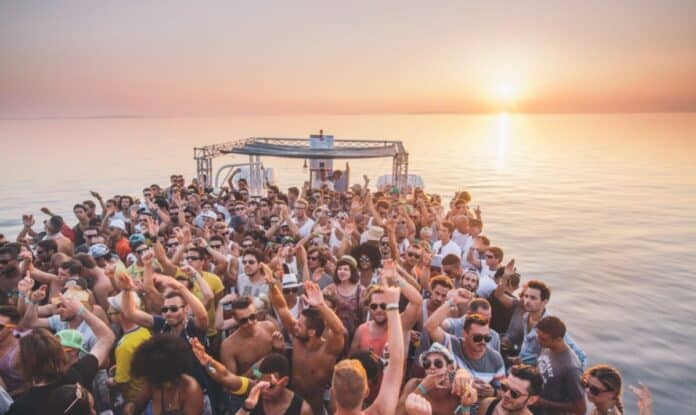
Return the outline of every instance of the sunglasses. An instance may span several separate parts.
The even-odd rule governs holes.
[[[177,313],[180,308],[184,308],[176,305],[174,306],[168,306],[170,307],[165,306],[161,308],[161,312],[162,314],[166,314],[168,312]]]
[[[407,252],[407,256],[410,257],[417,258],[415,259],[420,259],[421,255],[417,253],[413,252]]]
[[[246,249],[254,247],[253,246],[253,244],[242,244],[242,246],[241,244],[242,248]]]
[[[387,241],[382,241],[384,242],[380,242],[381,247],[382,246],[386,246],[385,247],[389,246],[389,242]]]
[[[190,256],[186,256],[185,259],[188,261],[197,261],[202,259],[199,257]]]
[[[12,329],[16,328],[16,325],[11,323],[7,323],[9,324],[0,324],[0,331],[4,330],[5,328]]]
[[[290,293],[294,294],[298,293],[299,289],[300,288],[295,287],[293,288],[285,288],[281,291],[284,293]]]
[[[137,255],[141,255],[147,251],[147,249],[142,249],[140,250],[136,250],[135,253]]]
[[[491,259],[495,258],[494,255],[487,255],[489,254],[485,255],[485,256],[487,259]]]
[[[369,306],[371,310],[376,310],[379,308],[383,309],[381,310],[386,310],[387,304],[385,303],[373,303],[369,305]]]
[[[214,249],[219,249],[224,245],[220,244],[210,244],[210,247]]]
[[[308,260],[310,260],[314,261],[319,259],[319,257],[317,256],[312,256],[308,257]]]
[[[507,381],[505,380],[504,380],[500,382],[500,387],[503,394],[509,392],[510,392],[510,394],[513,399],[517,399],[522,396],[526,395],[528,394],[522,393],[510,387]]]
[[[427,370],[432,366],[433,366],[438,369],[440,369],[444,367],[444,360],[440,359],[437,359],[433,360],[425,360],[422,364],[423,369]]]
[[[472,336],[472,340],[476,343],[480,343],[483,342],[487,343],[491,341],[492,338],[491,335],[487,334],[476,334]]]
[[[361,256],[359,259],[360,262],[369,262],[371,261],[369,257],[365,256]]]
[[[610,392],[607,390],[603,390],[589,383],[589,380],[585,378],[581,378],[581,383],[584,388],[588,390],[591,395],[596,396],[604,392]]]
[[[241,262],[245,265],[253,265],[257,263],[257,261],[253,260],[244,260]]]
[[[237,321],[239,326],[244,325],[251,321],[256,321],[257,318],[256,314],[251,314],[250,316],[238,319]]]
[[[6,265],[13,260],[7,259],[2,259],[4,260],[0,260],[0,264]]]
[[[168,242],[167,247],[171,248],[179,246],[179,243],[177,242],[173,243],[169,243]]]

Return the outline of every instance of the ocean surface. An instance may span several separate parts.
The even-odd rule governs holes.
[[[0,231],[12,239],[20,229],[22,212],[41,218],[40,207],[45,205],[74,223],[71,206],[89,197],[89,189],[108,195],[129,193],[137,196],[146,184],[167,184],[169,173],[196,174],[192,147],[254,136],[305,137],[322,129],[338,138],[403,139],[410,156],[410,172],[422,175],[428,189],[448,199],[456,190],[469,190],[484,214],[484,233],[504,250],[506,260],[514,257],[523,279],[542,278],[553,288],[549,308],[566,321],[571,334],[587,353],[591,364],[608,363],[621,369],[626,384],[646,383],[654,393],[655,414],[688,414],[696,408],[695,318],[696,290],[694,259],[696,252],[696,114],[578,115],[498,115],[485,116],[431,115],[376,116],[261,116],[194,118],[40,120],[0,120],[0,160],[4,177],[0,189]],[[274,167],[279,184],[284,187],[303,183],[302,160],[262,159],[267,167]],[[391,160],[351,161],[352,178],[357,181],[363,172],[373,177],[391,172]],[[638,413],[630,390],[624,396],[628,413]],[[214,161],[214,166],[247,159],[228,156]]]

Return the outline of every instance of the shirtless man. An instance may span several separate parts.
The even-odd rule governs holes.
[[[231,373],[238,374],[247,374],[254,364],[273,351],[283,351],[283,337],[273,322],[269,321],[256,321],[256,309],[250,297],[245,296],[234,300],[228,304],[232,307],[235,319],[239,328],[221,343],[220,356],[222,362]]]
[[[330,307],[325,303],[323,295],[318,285],[306,280],[304,287],[305,291],[304,302],[311,307],[302,311],[299,319],[295,319],[286,304],[277,280],[269,277],[271,302],[282,322],[285,327],[291,328],[293,349],[292,356],[292,388],[307,400],[315,414],[324,414],[324,401],[329,401],[329,396],[325,396],[326,388],[330,381],[337,358],[343,350],[346,330],[340,319]]]
[[[498,415],[531,415],[532,413],[527,406],[533,406],[538,401],[543,385],[543,379],[536,367],[525,365],[516,365],[511,367],[510,372],[505,380],[501,381],[502,398],[497,398],[491,397],[482,401],[478,413],[485,414],[492,408],[491,413]]]

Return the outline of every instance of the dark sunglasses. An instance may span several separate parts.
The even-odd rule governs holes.
[[[257,263],[257,261],[255,260],[244,260],[242,261],[244,265],[253,265]]]
[[[385,303],[373,303],[369,306],[371,310],[376,310],[379,308],[383,309],[381,310],[386,310],[387,304]]]
[[[6,265],[13,260],[9,259],[2,259],[4,260],[0,260],[0,264]]]
[[[179,246],[179,243],[177,242],[173,243],[169,243],[168,242],[167,247],[171,248]]]
[[[504,380],[500,382],[500,388],[503,394],[509,391],[511,396],[513,399],[517,399],[522,396],[527,394],[522,393],[510,387],[507,381],[505,380]]]
[[[298,286],[293,288],[285,288],[281,291],[284,293],[291,293],[296,294],[299,290]]]
[[[0,324],[0,331],[4,330],[6,328],[12,329],[16,328],[16,325],[11,323],[7,323],[9,324]]]
[[[168,306],[163,306],[161,309],[161,313],[164,314],[168,312],[177,313],[180,308],[184,308],[176,305],[175,306],[171,306],[167,307]]]
[[[224,245],[220,244],[210,244],[210,247],[214,249],[218,249],[222,247]]]
[[[308,260],[317,260],[320,258],[317,256],[312,256],[308,257]]]
[[[437,359],[433,360],[425,360],[422,365],[423,369],[427,370],[432,366],[433,366],[438,369],[440,369],[444,367],[444,361],[441,359]]]
[[[253,244],[242,244],[242,246],[241,244],[242,248],[246,249],[254,247],[253,246]]]
[[[581,383],[584,388],[588,390],[590,394],[594,396],[598,396],[600,394],[604,392],[610,392],[607,390],[603,390],[589,383],[589,380],[585,378],[581,378]]]
[[[136,250],[135,253],[137,255],[141,255],[147,251],[149,249],[139,249],[141,250]]]
[[[257,318],[256,314],[251,314],[250,316],[238,319],[237,321],[239,326],[244,325],[251,321],[256,321]]]
[[[420,259],[421,255],[417,253],[413,252],[407,252],[407,256],[410,257],[417,258],[415,259]]]
[[[480,343],[483,342],[487,343],[491,341],[492,338],[491,335],[487,334],[476,334],[472,336],[472,340],[476,343]]]
[[[197,261],[202,259],[199,257],[190,256],[186,256],[185,259],[188,261]]]
[[[485,255],[485,256],[487,259],[491,259],[495,258],[494,255]]]
[[[388,241],[384,241],[379,243],[381,244],[379,245],[384,246],[389,246],[389,242]]]

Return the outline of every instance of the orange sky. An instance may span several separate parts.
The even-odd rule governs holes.
[[[696,111],[696,1],[599,1],[435,2],[435,6],[413,1],[343,2],[217,2],[194,6],[189,2],[107,3],[68,1],[31,1],[0,2],[0,117],[106,116],[111,115],[211,115],[239,113],[348,113],[495,112],[503,110],[523,112],[603,112]]]

